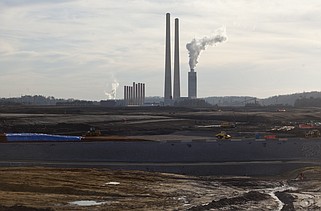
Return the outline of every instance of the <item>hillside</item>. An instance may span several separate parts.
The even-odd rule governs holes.
[[[321,98],[321,92],[315,91],[311,91],[313,92],[307,92],[290,94],[286,95],[279,95],[261,99],[255,97],[247,96],[233,96],[213,97],[209,97],[205,98],[206,102],[207,102],[213,105],[224,106],[243,106],[250,103],[254,103],[256,102],[263,106],[277,105],[281,105],[294,106],[296,101],[298,100],[307,99],[316,99]]]

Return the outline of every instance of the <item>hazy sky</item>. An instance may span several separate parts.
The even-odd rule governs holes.
[[[198,76],[198,96],[230,96],[249,95],[259,97],[266,97],[279,94],[321,90],[321,0],[281,0],[149,0],[0,0],[0,97],[41,94],[42,95],[69,98],[99,100],[106,99],[105,91],[110,91],[113,81],[117,80],[120,86],[117,92],[117,98],[123,98],[123,85],[131,85],[133,81],[146,83],[148,96],[163,96],[164,72],[165,12],[171,12],[173,33],[174,18],[179,17],[180,23],[181,96],[187,96],[188,54],[185,45],[193,39],[212,35],[220,26],[226,26],[228,41],[213,47],[209,47],[201,53],[196,69]]]

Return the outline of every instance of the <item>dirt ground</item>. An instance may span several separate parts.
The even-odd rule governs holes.
[[[100,130],[103,135],[134,136],[148,136],[153,139],[152,136],[159,136],[166,135],[168,140],[168,135],[173,136],[179,135],[189,137],[193,136],[201,138],[211,138],[221,131],[224,130],[235,138],[253,138],[258,135],[263,136],[267,134],[274,134],[278,137],[304,137],[308,129],[302,129],[298,128],[298,124],[314,122],[317,129],[321,128],[321,108],[298,109],[290,108],[286,110],[279,111],[274,108],[235,108],[213,109],[209,108],[205,109],[196,109],[165,107],[148,107],[142,108],[138,107],[120,108],[94,107],[70,107],[48,106],[37,107],[33,106],[0,106],[0,133],[21,132],[43,133],[73,135],[83,135],[92,127]],[[289,131],[281,130],[272,130],[283,126],[294,126],[295,128]],[[223,123],[227,123],[227,125],[234,125],[237,127],[216,127]]]
[[[0,168],[0,210],[103,210],[189,210],[193,211],[218,210],[314,210],[321,209],[321,192],[320,169],[306,169],[299,171],[304,173],[304,179],[297,178],[296,172],[281,177],[273,178],[227,177],[195,177],[171,174],[143,172],[137,171],[114,171],[106,169],[65,169],[34,167],[32,168]]]
[[[0,168],[0,210],[122,210],[260,210],[321,210],[321,170],[316,168],[303,169],[273,178],[209,177],[197,177],[169,174],[132,171],[115,171],[104,169],[65,169],[34,167],[30,168]],[[162,107],[141,108],[135,107],[131,108],[81,107],[66,107],[46,106],[42,107],[26,106],[1,106],[0,111],[0,132],[22,132],[43,133],[67,135],[83,135],[93,126],[107,136],[123,136],[131,138],[156,140],[197,139],[214,139],[215,134],[223,130],[232,135],[233,138],[253,138],[260,135],[274,134],[278,137],[304,137],[306,129],[302,129],[297,126],[303,123],[313,123],[316,128],[320,130],[321,114],[321,108],[279,110],[268,108],[250,109],[240,108],[208,109],[195,109]],[[293,130],[288,131],[272,129],[283,126],[295,126]],[[223,122],[237,127],[219,127]]]

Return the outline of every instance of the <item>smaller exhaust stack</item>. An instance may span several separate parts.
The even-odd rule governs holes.
[[[195,71],[193,70],[195,69],[191,69],[189,73],[188,71],[188,98],[194,99],[197,98],[197,75]]]

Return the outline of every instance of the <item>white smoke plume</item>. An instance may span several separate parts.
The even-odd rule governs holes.
[[[197,40],[194,38],[191,42],[186,44],[186,47],[189,52],[189,61],[190,69],[194,69],[198,61],[199,56],[202,50],[205,50],[206,46],[210,45],[208,46],[216,45],[216,43],[220,43],[225,41],[227,40],[226,31],[226,27],[222,27],[218,29],[217,29],[214,36],[210,37],[205,37],[199,40]]]
[[[119,82],[118,84],[117,80],[114,80],[111,85],[111,90],[110,92],[106,92],[105,90],[105,94],[108,98],[109,99],[116,99],[117,88],[119,87]]]

